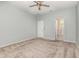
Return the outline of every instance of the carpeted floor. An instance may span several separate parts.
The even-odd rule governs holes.
[[[15,44],[10,45],[2,48],[0,48],[0,57],[9,58],[68,58],[69,56],[69,58],[73,57],[74,58],[79,57],[79,49],[74,43],[70,43],[59,41],[46,40],[38,38],[36,39],[35,39],[27,41],[22,42]]]

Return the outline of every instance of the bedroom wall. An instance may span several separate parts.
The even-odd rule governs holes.
[[[0,47],[10,44],[21,41],[30,39],[31,38],[37,37],[36,36],[36,20],[35,16],[32,15],[19,9],[20,8],[17,8],[14,6],[7,3],[1,2],[0,3]]]
[[[76,40],[76,7],[69,7],[71,8],[67,8],[60,10],[58,10],[54,12],[50,12],[49,14],[43,15],[42,15],[41,19],[43,20],[45,25],[44,30],[44,37],[51,38],[52,41],[55,37],[55,23],[56,17],[60,16],[60,18],[61,16],[63,20],[64,18],[64,41],[73,42],[77,41]]]
[[[77,15],[77,21],[76,22],[77,28],[76,32],[77,30],[77,44],[79,44],[79,2],[78,2],[76,10],[77,12],[76,11]]]

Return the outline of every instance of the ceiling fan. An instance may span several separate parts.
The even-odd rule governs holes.
[[[35,4],[30,6],[31,7],[37,6],[39,11],[40,9],[41,11],[41,6],[47,7],[51,7],[48,5],[42,3],[45,1],[34,1]]]

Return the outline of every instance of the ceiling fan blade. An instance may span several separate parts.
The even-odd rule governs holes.
[[[49,7],[51,6],[43,4],[41,6]]]
[[[28,6],[31,7],[38,6],[36,5],[30,5],[32,6]]]
[[[39,3],[37,1],[33,1],[38,5]]]
[[[37,5],[42,3],[44,1],[34,1]]]

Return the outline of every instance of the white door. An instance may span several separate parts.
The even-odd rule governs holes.
[[[37,27],[37,31],[38,37],[44,37],[44,21],[43,20],[39,20],[38,23]]]

